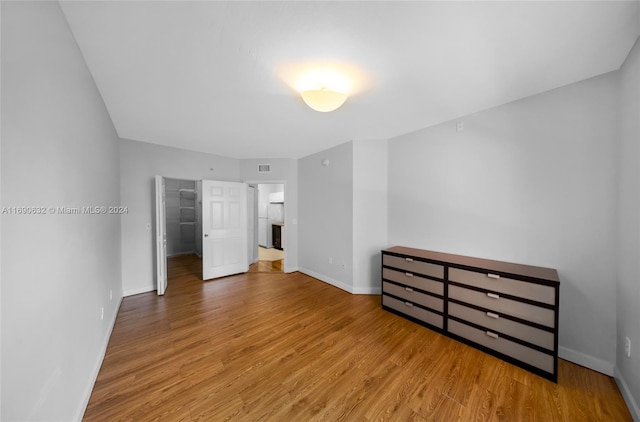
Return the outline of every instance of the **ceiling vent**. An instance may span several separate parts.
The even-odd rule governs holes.
[[[270,173],[271,171],[271,165],[269,164],[259,164],[258,167],[258,172],[261,173]]]

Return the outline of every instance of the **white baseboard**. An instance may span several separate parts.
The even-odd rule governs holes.
[[[133,289],[128,290],[123,292],[123,297],[126,297],[138,294],[150,292],[156,290],[156,286],[151,286],[149,287],[145,287]]]
[[[285,273],[291,273],[299,271],[298,267],[285,267],[283,271]]]
[[[92,374],[91,381],[87,386],[82,402],[74,420],[81,421],[86,410],[88,404],[103,361],[107,350],[108,345],[117,317],[123,298],[120,298],[113,312],[112,318],[110,322],[109,327],[103,340],[103,343]]]
[[[561,346],[559,346],[558,351],[559,357],[566,360],[612,377],[614,376],[614,364],[598,358]]]
[[[352,293],[352,287],[338,280],[326,276],[311,270],[304,268],[299,268],[298,271],[312,277],[341,289],[350,293]]]
[[[365,286],[363,287],[354,287],[353,290],[353,294],[372,295],[380,295],[381,293],[381,287]]]
[[[366,286],[362,287],[355,287],[334,279],[321,274],[314,271],[303,268],[298,268],[297,270],[302,273],[339,288],[348,292],[352,294],[356,294],[373,295],[381,293],[381,288],[379,287]]]
[[[614,377],[620,391],[635,422],[640,422],[640,409],[627,384],[624,378],[616,365],[614,372]]]

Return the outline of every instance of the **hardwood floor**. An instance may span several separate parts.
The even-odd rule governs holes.
[[[273,258],[284,257],[284,252],[272,248],[268,249],[267,248],[259,247],[259,253],[258,251],[259,260],[253,264],[250,265],[249,272],[284,272],[284,258],[280,259],[275,259]]]
[[[249,272],[278,272],[283,273],[283,260],[277,260],[275,261],[258,261],[255,263],[250,265]]]
[[[379,296],[352,295],[300,273],[251,273],[203,282],[193,258],[180,257],[170,260],[168,292],[162,298],[150,293],[124,298],[100,373],[83,419],[87,421],[220,421],[224,420],[257,421],[371,421],[376,420],[499,421],[632,421],[613,379],[561,359],[558,385],[380,309]]]

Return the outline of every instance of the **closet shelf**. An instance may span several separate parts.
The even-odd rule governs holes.
[[[197,191],[192,189],[180,189],[179,192],[181,198],[187,200],[195,200],[197,196]]]

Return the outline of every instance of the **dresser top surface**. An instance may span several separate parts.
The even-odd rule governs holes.
[[[412,256],[442,263],[482,269],[498,272],[523,276],[551,281],[559,283],[559,277],[555,269],[527,265],[486,259],[432,251],[399,246],[394,246],[383,251],[399,254]]]

